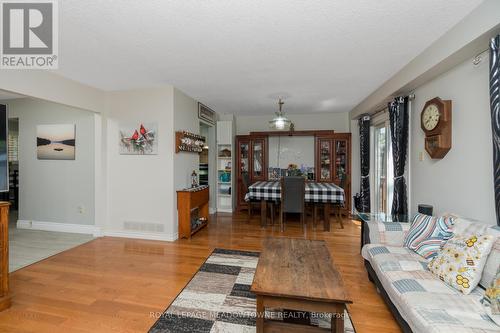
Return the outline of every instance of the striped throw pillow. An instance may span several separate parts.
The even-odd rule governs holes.
[[[413,219],[410,229],[406,235],[404,241],[404,246],[414,251],[426,259],[432,259],[446,242],[453,234],[452,229],[453,221],[453,217],[435,217],[422,214],[416,214]]]

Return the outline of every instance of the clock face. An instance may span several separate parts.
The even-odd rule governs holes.
[[[439,122],[440,118],[440,114],[438,106],[435,104],[430,104],[424,109],[422,117],[422,122],[425,129],[425,130],[430,131],[436,128]]]

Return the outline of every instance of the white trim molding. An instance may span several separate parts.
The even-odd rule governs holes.
[[[74,224],[66,223],[51,222],[31,220],[17,220],[17,229],[26,229],[57,232],[62,232],[84,234],[90,234],[96,237],[102,236],[101,229],[93,225]]]
[[[90,234],[96,237],[100,237],[104,236],[126,238],[150,240],[168,241],[171,242],[178,239],[178,233],[171,234],[161,233],[151,233],[137,232],[101,230],[102,229],[93,225],[88,225],[64,223],[29,220],[17,220],[17,229],[25,229],[45,231],[85,234]]]
[[[140,232],[118,231],[110,231],[108,230],[103,232],[103,236],[113,237],[128,238],[138,239],[151,240],[167,241],[171,242],[178,239],[178,233],[171,234],[161,233],[148,233]]]

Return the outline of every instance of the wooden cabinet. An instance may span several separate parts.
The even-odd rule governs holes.
[[[351,207],[351,133],[335,133],[332,131],[297,131],[295,132],[253,132],[248,135],[242,135],[236,136],[236,169],[237,211],[245,209],[247,205],[244,199],[246,192],[245,179],[248,179],[248,184],[258,181],[264,181],[268,179],[268,136],[309,136],[315,138],[315,145],[310,148],[315,150],[315,182],[327,182],[334,183],[344,188],[346,203],[345,207],[342,211],[343,214],[349,215]]]
[[[241,135],[236,137],[236,159],[237,166],[236,170],[237,192],[237,210],[241,210],[247,207],[247,205],[244,199],[246,191],[245,177],[248,181],[249,186],[252,182],[267,180],[268,160],[267,152],[268,146],[268,140],[266,136],[259,136]]]
[[[351,205],[351,133],[337,133],[326,136],[316,136],[316,181],[321,182],[332,182],[344,188],[346,199],[346,207],[343,211],[344,214],[349,214]]]
[[[11,298],[9,292],[9,246],[8,235],[9,213],[9,209],[10,203],[6,202],[0,202],[0,270],[0,311],[4,310],[10,307],[11,303]]]
[[[200,186],[202,187],[192,189],[178,190],[177,193],[178,227],[178,232],[179,238],[189,238],[208,224],[209,220],[209,186]],[[196,223],[201,221],[203,223]]]

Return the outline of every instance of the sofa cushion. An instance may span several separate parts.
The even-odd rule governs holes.
[[[481,302],[485,308],[485,310],[490,317],[496,324],[500,326],[500,267],[496,276],[491,285],[487,288],[484,296],[481,300]]]
[[[498,332],[499,328],[487,315],[486,311],[479,301],[482,296],[482,289],[476,288],[470,295],[465,295],[447,288],[441,283],[441,289],[436,290],[435,282],[441,282],[438,280],[426,281],[417,279],[415,280],[420,283],[424,289],[433,287],[433,291],[407,292],[401,295],[401,301],[404,305],[407,318],[412,322],[412,328],[414,332],[438,333],[461,332]]]
[[[371,263],[373,267],[383,271],[414,271],[416,270],[423,271],[427,270],[427,261],[409,249],[401,247],[387,246],[380,244],[368,244],[363,247],[362,253],[363,257]]]
[[[390,246],[397,246],[401,247],[403,243],[404,238],[410,227],[410,223],[404,222],[373,222],[364,222],[368,229],[370,243],[378,244],[382,244]]]
[[[480,284],[483,288],[487,288],[494,281],[495,277],[497,271],[500,266],[500,228],[498,226],[487,228],[487,234],[492,235],[497,238],[493,245],[485,265],[483,271],[482,278],[481,276]]]
[[[496,239],[491,235],[475,235],[477,234],[461,235],[455,234],[455,236],[448,241],[438,255],[432,259],[428,266],[431,272],[432,272],[443,281],[463,293],[468,294],[478,285],[482,275],[483,269],[493,244]]]
[[[437,255],[438,252],[444,244],[453,234],[452,229],[453,221],[453,217],[435,217],[422,214],[416,214],[413,219],[410,229],[405,237],[403,245],[414,251],[426,259],[430,259]]]
[[[447,285],[440,280],[423,265],[426,261],[421,257],[410,250],[405,248],[389,247],[378,244],[366,245],[363,251],[368,258],[381,283],[391,300],[414,333],[476,332],[487,333],[498,332],[498,327],[489,319],[485,310],[481,305],[480,300],[485,292],[480,288],[476,288],[470,295],[464,295],[457,290]]]

